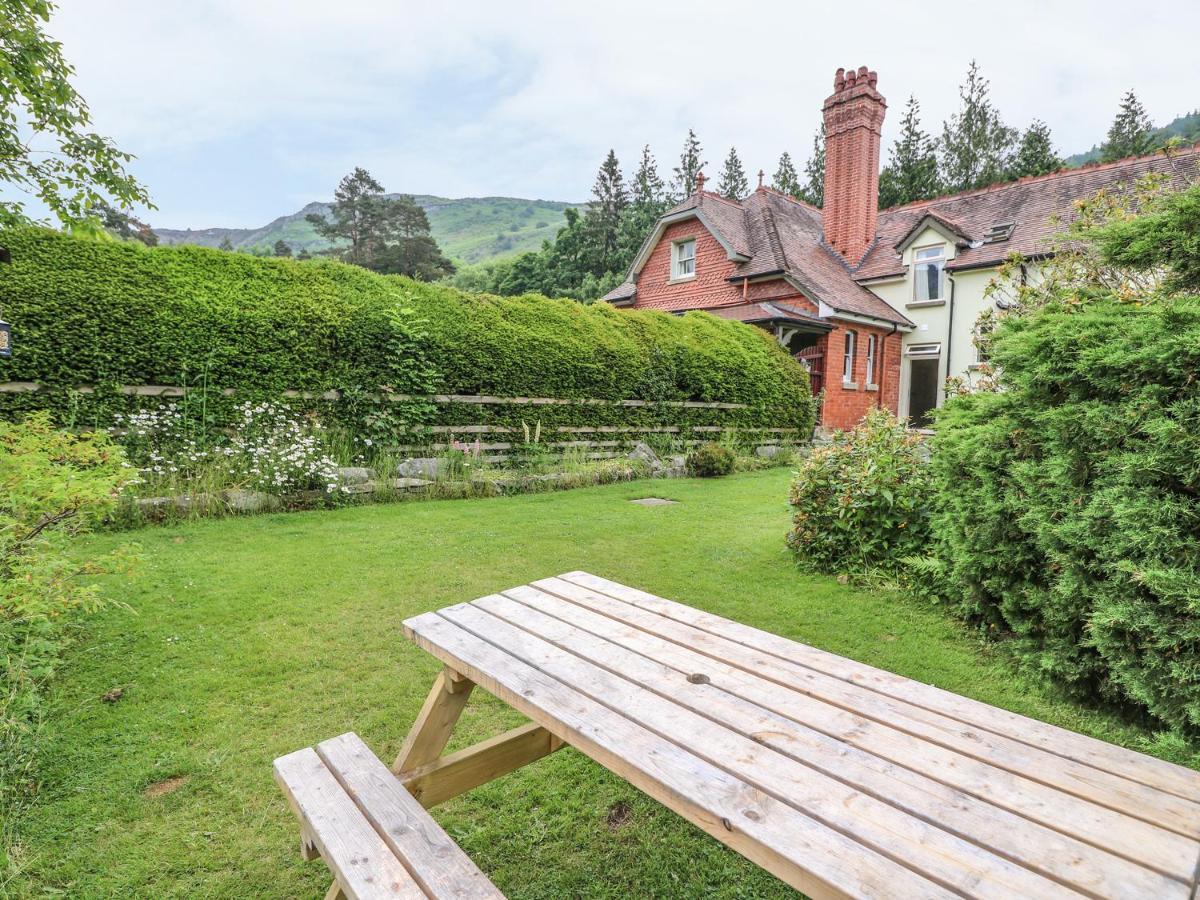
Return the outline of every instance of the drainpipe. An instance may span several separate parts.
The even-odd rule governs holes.
[[[877,407],[881,409],[884,407],[884,399],[886,368],[886,353],[887,339],[898,332],[898,323],[893,323],[892,330],[881,337],[880,344],[879,375],[878,386]]]
[[[947,271],[946,276],[950,282],[951,290],[949,298],[948,319],[948,325],[946,345],[946,378],[951,377],[952,334],[954,311],[955,287],[956,283],[952,274]]]

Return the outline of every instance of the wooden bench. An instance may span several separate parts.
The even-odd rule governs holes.
[[[403,898],[453,898],[467,900],[504,897],[355,733],[347,733],[274,760],[274,774],[301,823],[301,852],[307,860],[321,855],[336,878],[326,898]]]

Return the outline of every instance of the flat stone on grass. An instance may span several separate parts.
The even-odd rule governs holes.
[[[677,505],[678,501],[671,500],[657,497],[647,497],[645,498],[635,499],[630,501],[631,503],[644,506],[652,507],[670,505]]]

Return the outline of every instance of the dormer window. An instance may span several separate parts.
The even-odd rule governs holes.
[[[913,251],[914,271],[914,303],[938,301],[943,298],[943,272],[945,264],[945,244],[930,247],[918,248]]]
[[[672,246],[672,280],[681,280],[695,277],[695,239],[688,239],[676,242]]]

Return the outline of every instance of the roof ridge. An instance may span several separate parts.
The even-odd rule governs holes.
[[[1024,176],[1014,181],[999,182],[950,194],[914,201],[880,210],[881,214],[913,209],[946,201],[991,193],[1018,186],[1111,169],[1161,157],[1173,158],[1171,150],[1164,148],[1160,148],[1152,153],[1139,156],[1127,157],[1106,163],[1093,163],[1074,168],[1061,168],[1053,172],[1035,176]],[[1193,145],[1174,152],[1174,157],[1200,154],[1200,140]]]
[[[705,197],[719,201],[728,205],[736,207],[740,210],[745,210],[741,201],[731,200],[717,193],[709,191],[700,191],[701,198]]]
[[[820,213],[823,209],[779,190],[770,186],[762,185],[757,190],[773,195],[814,212]]]
[[[788,260],[778,233],[773,212],[768,206],[761,211],[768,240],[773,254],[782,269],[786,271],[789,267]]]

